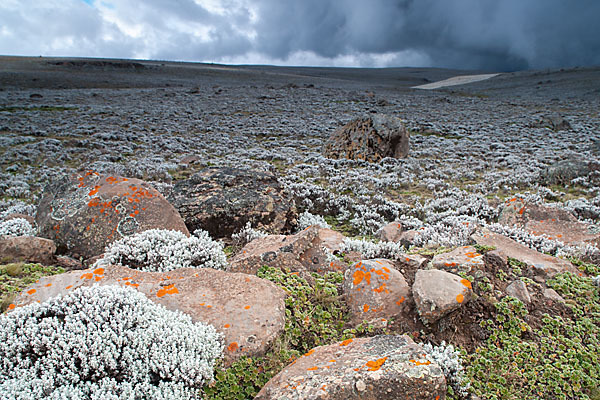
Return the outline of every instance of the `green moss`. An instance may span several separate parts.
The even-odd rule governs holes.
[[[482,321],[481,326],[487,328],[490,335],[484,346],[477,349],[475,353],[465,357],[466,370],[475,394],[482,399],[593,399],[598,397],[597,389],[600,385],[600,297],[598,291],[589,278],[579,277],[569,273],[562,273],[547,283],[567,300],[573,313],[571,317],[544,314],[537,330],[528,324],[529,316],[524,304],[512,297],[506,297],[495,305],[497,313],[495,320]]]
[[[490,251],[496,250],[496,248],[495,246],[491,246],[475,244],[473,246],[479,254],[484,254]]]
[[[41,277],[65,272],[63,268],[48,266],[43,266],[39,264],[13,263],[12,264],[0,265],[0,312],[4,312],[14,299],[16,295],[32,284],[39,280]]]

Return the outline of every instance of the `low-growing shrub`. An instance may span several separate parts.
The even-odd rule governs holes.
[[[267,233],[261,231],[256,229],[252,228],[250,221],[248,221],[243,229],[237,232],[232,235],[232,240],[234,248],[238,249],[242,247],[256,239],[267,236]]]
[[[36,233],[34,228],[32,226],[26,219],[22,218],[14,218],[6,221],[0,222],[0,236],[35,236]]]
[[[226,258],[222,244],[211,239],[206,231],[198,230],[194,232],[194,236],[187,237],[183,232],[159,229],[153,229],[125,237],[107,246],[104,256],[96,265],[115,264],[150,272],[161,271],[168,271],[180,268],[193,267],[206,267],[218,269],[224,269],[226,265]]]
[[[154,303],[134,289],[115,286],[82,287],[62,297],[51,299],[43,303],[33,303],[0,316],[0,399],[158,399],[193,399],[202,385],[212,378],[215,360],[222,355],[222,338],[212,326],[193,322],[190,317],[179,312],[170,311]]]
[[[312,214],[306,211],[300,215],[298,219],[298,230],[303,230],[311,226],[315,225],[324,228],[331,228],[329,224],[325,220],[322,216]]]

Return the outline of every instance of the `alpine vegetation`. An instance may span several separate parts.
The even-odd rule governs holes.
[[[403,257],[406,250],[400,243],[390,242],[380,242],[376,243],[362,239],[354,239],[346,238],[343,243],[341,249],[342,252],[355,251],[361,253],[366,259],[385,258],[397,260]]]
[[[121,239],[110,244],[105,250],[104,258],[98,261],[96,265],[120,265],[149,272],[163,272],[185,267],[202,267],[220,269],[224,269],[226,265],[226,258],[222,244],[212,239],[206,231],[196,230],[193,236],[188,237],[183,233],[178,231],[159,229],[151,229]]]
[[[254,240],[263,237],[267,236],[267,233],[252,228],[250,221],[248,221],[244,227],[238,232],[232,235],[233,246],[240,248]]]
[[[158,399],[194,399],[197,391],[207,380],[211,380],[216,359],[222,355],[222,339],[213,326],[200,323],[193,323],[190,316],[169,310],[151,301],[134,289],[115,286],[95,286],[80,288],[62,297],[53,298],[43,303],[33,303],[0,316],[0,352],[3,356],[0,362],[0,398],[7,399]]]
[[[14,218],[0,223],[0,236],[35,236],[35,230],[27,220],[23,218]]]
[[[429,358],[440,366],[446,378],[447,383],[452,389],[455,395],[460,396],[457,398],[468,398],[470,385],[465,378],[464,371],[460,357],[460,352],[456,351],[454,347],[450,344],[446,345],[445,341],[444,341],[438,346],[434,346],[429,343],[424,344],[423,347]]]
[[[299,215],[298,222],[298,228],[300,231],[314,225],[324,228],[330,228],[330,226],[321,215],[314,215],[307,211],[303,213]]]

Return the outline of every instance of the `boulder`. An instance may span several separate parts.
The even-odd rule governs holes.
[[[31,236],[0,236],[0,263],[28,262],[33,263],[39,263],[45,265],[54,265],[56,248],[55,244],[52,240]]]
[[[88,171],[59,179],[46,187],[37,212],[36,220],[41,236],[54,240],[60,254],[66,253],[74,258],[89,258],[102,254],[107,245],[125,236],[150,229],[169,229],[189,233],[183,221],[177,212],[156,189],[146,182],[137,179],[103,175],[93,171]]]
[[[397,222],[393,222],[388,224],[383,227],[378,231],[376,236],[382,241],[395,242],[399,242],[402,236],[403,231],[403,227],[401,223]]]
[[[483,255],[477,252],[475,248],[471,246],[461,246],[450,252],[435,255],[432,261],[433,268],[443,270],[454,273],[463,272],[469,273],[476,269],[480,269],[484,266]]]
[[[554,185],[569,185],[574,178],[586,176],[592,172],[600,170],[600,163],[587,161],[577,158],[569,158],[567,159],[558,161],[547,167],[540,173],[540,178],[543,183]]]
[[[404,254],[397,258],[396,262],[398,263],[401,268],[416,269],[423,269],[427,264],[429,260],[425,257],[418,254]]]
[[[416,273],[412,291],[417,310],[422,320],[427,324],[432,324],[453,311],[458,309],[469,301],[472,296],[472,291],[471,282],[449,272],[432,269],[434,270],[418,270]]]
[[[350,400],[354,399],[375,400],[390,400],[403,399],[420,400],[445,399],[446,391],[446,383],[441,367],[426,356],[423,348],[415,343],[406,335],[384,335],[367,338],[351,339],[341,342],[313,349],[277,374],[265,385],[254,400],[280,399],[297,400],[309,399]]]
[[[531,298],[528,290],[526,284],[520,280],[516,280],[506,287],[506,293],[510,296],[514,297],[522,301],[526,305],[531,303]]]
[[[246,245],[230,260],[229,271],[236,272],[243,272],[249,274],[255,274],[260,267],[264,265],[297,271],[304,270],[321,273],[329,271],[339,271],[345,268],[344,263],[328,260],[327,252],[340,248],[344,236],[327,228],[322,228],[318,226],[311,226],[294,235],[270,235],[256,239]]]
[[[376,162],[386,157],[403,158],[408,155],[409,147],[409,134],[401,120],[395,117],[382,114],[375,114],[354,119],[344,126],[336,130],[326,142],[323,149],[324,156],[337,159],[343,158]]]
[[[559,273],[569,271],[578,274],[577,269],[568,261],[545,254],[536,251],[500,234],[492,232],[485,228],[481,228],[470,237],[473,241],[482,246],[492,246],[496,248],[495,254],[501,257],[500,253],[504,256],[514,258],[529,265],[533,270],[534,273],[544,278],[549,278]]]
[[[557,240],[570,245],[591,244],[596,246],[600,245],[600,236],[594,226],[579,221],[574,215],[567,211],[559,208],[536,204],[526,203],[516,198],[512,198],[506,202],[499,217],[499,223],[511,226],[516,226],[536,236],[545,236],[551,239]]]
[[[177,182],[174,186],[168,199],[178,210],[191,232],[200,229],[207,230],[213,238],[223,238],[229,240],[232,234],[238,232],[249,222],[254,228],[273,233],[287,232],[295,222],[296,215],[292,200],[286,193],[273,174],[269,172],[243,169],[210,167],[201,170],[188,179]]]
[[[391,261],[383,259],[374,259],[361,261],[347,269],[344,275],[343,290],[345,299],[350,309],[353,322],[357,324],[365,321],[374,322],[378,325],[385,325],[389,319],[406,312],[406,300],[410,295],[410,289],[403,275],[396,269]]]
[[[82,286],[101,285],[116,285],[134,287],[156,303],[164,305],[167,309],[180,311],[191,316],[193,320],[211,324],[224,335],[226,362],[234,360],[241,356],[263,356],[275,339],[282,334],[285,322],[285,292],[270,281],[243,274],[238,274],[207,268],[184,268],[164,273],[140,271],[120,266],[107,266],[109,267],[75,271],[41,278],[38,282],[27,288],[15,299],[13,308],[22,306],[35,301],[44,301]]]

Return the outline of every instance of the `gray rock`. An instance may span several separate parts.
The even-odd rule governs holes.
[[[430,324],[434,323],[451,312],[459,308],[470,300],[472,296],[472,289],[469,281],[451,273],[433,269],[435,270],[419,270],[416,272],[415,279],[412,289],[413,297],[419,314],[421,318],[425,323]]]
[[[0,263],[26,262],[39,263],[45,265],[54,265],[56,248],[55,244],[52,240],[31,236],[21,236],[17,237],[11,236],[0,236]]]
[[[415,343],[407,336],[384,336],[367,338],[351,339],[346,341],[313,349],[285,368],[265,385],[254,400],[280,399],[297,400],[325,398],[332,400],[376,399],[380,400],[405,399],[418,400],[445,399],[446,383],[441,367],[426,357],[423,348]]]
[[[514,297],[520,300],[525,304],[531,304],[531,298],[528,290],[526,285],[523,281],[519,280],[514,280],[506,289],[506,293],[510,296]]]
[[[553,289],[551,288],[547,288],[543,291],[543,295],[546,299],[557,302],[562,302],[566,301]]]

